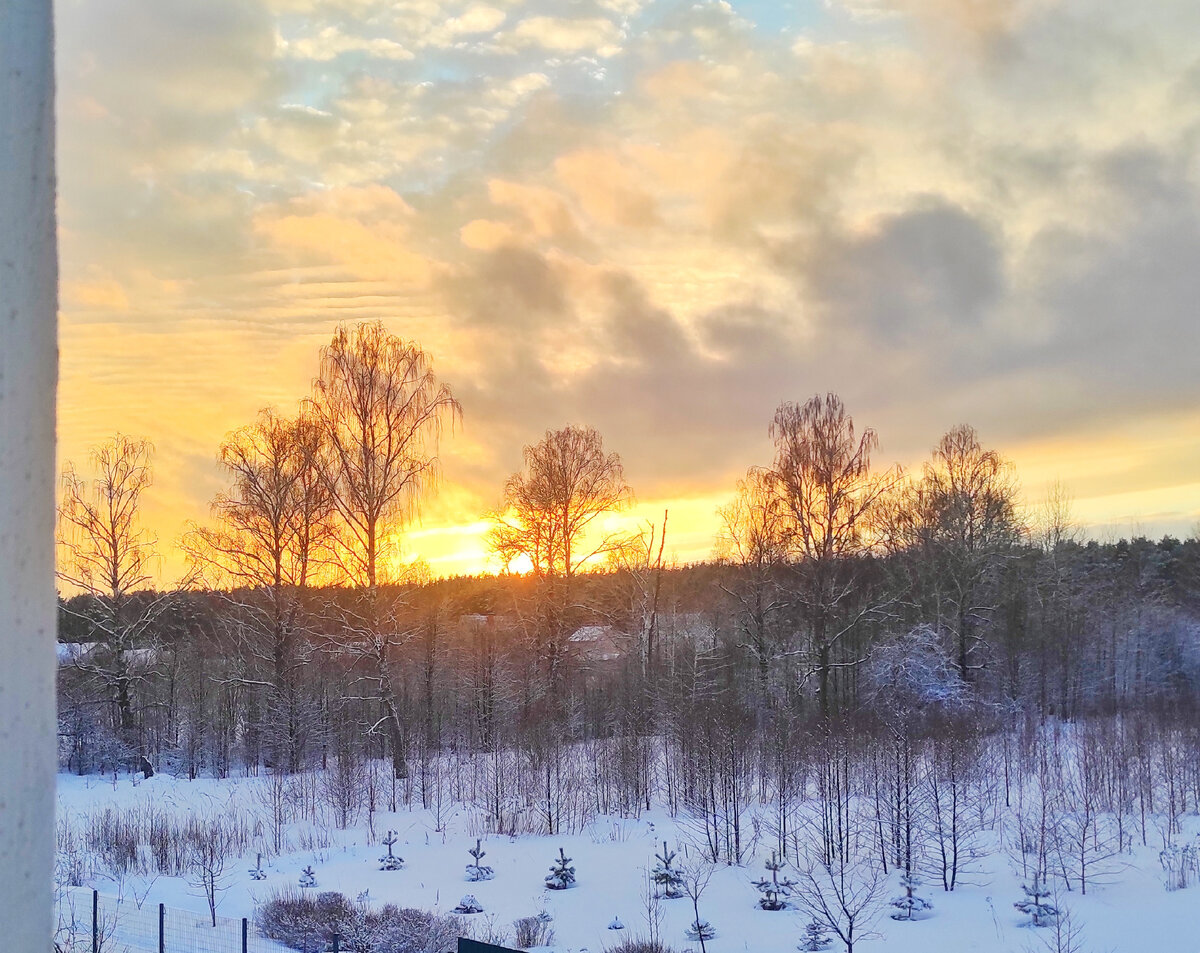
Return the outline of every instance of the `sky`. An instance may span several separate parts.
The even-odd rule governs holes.
[[[340,321],[376,320],[425,348],[463,406],[463,425],[442,441],[443,484],[406,535],[406,550],[440,575],[493,569],[480,517],[494,507],[526,444],[567,423],[595,426],[621,459],[639,501],[626,520],[669,521],[667,551],[684,563],[709,556],[722,505],[747,467],[771,462],[768,426],[777,405],[833,390],[881,442],[875,460],[918,469],[944,431],[965,421],[1015,465],[1031,506],[1058,480],[1074,498],[1073,516],[1091,537],[1189,535],[1200,521],[1200,13],[1195,0],[700,0],[56,0],[61,281],[59,459],[85,465],[88,449],[116,432],[149,438],[157,450],[145,517],[165,553],[164,580],[183,569],[174,542],[225,485],[215,459],[219,442],[269,404],[289,413],[309,393],[320,349]]]

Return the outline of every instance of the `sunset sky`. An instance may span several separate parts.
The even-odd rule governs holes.
[[[60,460],[84,461],[88,447],[118,431],[151,439],[158,451],[147,517],[167,553],[166,578],[182,568],[172,549],[187,520],[202,520],[222,481],[214,460],[219,441],[269,403],[289,412],[309,390],[319,351],[338,322],[376,319],[427,348],[464,407],[464,426],[443,442],[444,483],[406,544],[439,574],[488,569],[479,516],[494,506],[526,443],[565,423],[593,424],[622,459],[639,500],[633,518],[672,517],[667,549],[684,561],[709,555],[720,506],[748,465],[771,461],[767,426],[777,404],[832,390],[881,440],[878,462],[918,466],[944,431],[963,421],[1016,463],[1026,498],[1036,503],[1057,478],[1075,495],[1075,515],[1092,536],[1190,534],[1200,517],[1200,5],[1193,0],[764,0],[689,3],[609,0],[57,0],[61,284]]]

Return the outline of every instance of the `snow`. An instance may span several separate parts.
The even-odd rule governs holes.
[[[684,862],[698,852],[688,828],[659,808],[634,817],[597,817],[577,836],[489,836],[482,812],[460,804],[439,831],[432,810],[377,811],[373,840],[364,822],[342,831],[295,823],[289,827],[290,851],[282,856],[267,856],[265,833],[255,848],[229,865],[231,873],[217,912],[227,918],[253,917],[256,902],[286,888],[297,889],[303,867],[313,866],[320,890],[338,890],[352,900],[366,890],[372,904],[392,903],[448,913],[470,892],[485,910],[465,920],[511,931],[513,920],[546,911],[553,917],[554,953],[598,953],[616,942],[609,925],[617,920],[626,926],[620,937],[646,935],[646,880],[665,839]],[[889,920],[887,900],[904,892],[893,870],[872,928],[876,936],[856,944],[857,950],[893,953],[996,953],[1039,948],[1046,931],[1035,930],[1012,905],[1023,898],[1022,882],[992,831],[980,841],[987,852],[970,884],[949,893],[926,881],[920,892],[934,904],[926,918],[907,923]],[[1200,885],[1168,893],[1153,834],[1150,846],[1137,846],[1107,883],[1090,885],[1087,896],[1069,892],[1058,897],[1082,931],[1085,948],[1123,953],[1152,949],[1157,953],[1195,953],[1200,922]],[[262,814],[255,792],[267,778],[187,781],[160,774],[148,780],[59,776],[59,819],[80,828],[86,815],[107,809],[151,806],[180,815]],[[741,866],[720,866],[700,899],[700,917],[711,922],[718,936],[706,944],[710,953],[782,953],[796,949],[811,915],[793,906],[778,912],[760,910],[757,881],[774,846],[763,836]],[[161,877],[150,884],[132,877],[122,886],[127,897],[150,886],[146,902],[207,914],[205,899],[182,878]],[[661,900],[663,941],[677,951],[700,949],[684,935],[694,916],[690,899]],[[576,884],[569,890],[547,890],[542,881],[562,847],[578,872]],[[464,870],[479,836],[496,878],[469,883]],[[400,835],[394,849],[406,862],[400,871],[380,871],[381,841],[390,828]],[[1193,841],[1200,832],[1200,818],[1188,816],[1179,842]],[[117,882],[100,876],[91,884],[107,895],[117,894]],[[263,851],[263,881],[251,879],[258,849]],[[763,830],[751,811],[746,830]]]

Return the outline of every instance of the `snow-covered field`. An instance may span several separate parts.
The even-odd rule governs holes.
[[[474,894],[485,911],[470,918],[476,936],[511,941],[513,920],[546,911],[552,916],[555,953],[599,953],[628,936],[648,933],[647,876],[665,840],[682,858],[699,853],[696,828],[658,808],[634,818],[597,817],[575,836],[490,836],[480,810],[468,806],[442,807],[440,825],[435,811],[417,808],[390,813],[384,804],[374,813],[373,837],[363,814],[344,830],[326,822],[292,821],[285,830],[286,850],[272,856],[270,822],[264,817],[266,778],[180,780],[161,774],[147,780],[59,776],[59,827],[82,831],[98,812],[139,808],[177,817],[241,817],[255,846],[228,864],[217,911],[221,917],[253,917],[256,903],[285,888],[298,890],[302,870],[311,864],[320,890],[338,890],[353,900],[364,892],[369,902],[450,912],[465,894]],[[934,904],[931,916],[915,922],[894,922],[882,906],[870,927],[875,935],[856,944],[856,949],[908,953],[1037,950],[1054,941],[1050,931],[1034,929],[1012,904],[1023,897],[1020,880],[997,831],[986,831],[980,843],[986,852],[964,883],[948,894],[929,882],[920,891]],[[1081,934],[1079,950],[1126,952],[1200,953],[1200,886],[1169,892],[1164,887],[1158,846],[1152,835],[1149,847],[1135,846],[1100,883],[1089,885],[1087,897],[1076,892],[1059,894]],[[746,837],[760,837],[742,866],[718,866],[699,901],[701,917],[711,922],[718,936],[707,943],[708,953],[782,953],[796,949],[809,915],[795,908],[772,913],[759,908],[753,881],[762,877],[772,844],[753,808],[745,818]],[[207,914],[205,895],[183,877],[113,876],[99,864],[85,865],[88,887]],[[661,939],[675,950],[700,949],[684,935],[694,916],[689,898],[662,900]],[[560,846],[574,862],[578,884],[561,892],[546,889],[542,881]],[[478,835],[495,878],[470,884],[463,873]],[[401,871],[380,871],[381,840],[389,829],[399,832],[395,850],[405,861]],[[1181,842],[1200,836],[1200,818],[1185,817]],[[901,893],[894,871],[882,896],[885,902]],[[249,876],[261,848],[265,880]],[[616,917],[626,926],[622,932],[607,929]]]

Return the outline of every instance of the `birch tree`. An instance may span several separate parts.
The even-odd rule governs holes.
[[[169,603],[169,595],[151,592],[153,562],[157,558],[155,537],[141,525],[142,496],[152,483],[152,447],[149,441],[118,434],[91,450],[92,477],[83,476],[70,461],[63,470],[61,503],[58,512],[58,541],[60,548],[58,578],[90,596],[77,609],[96,645],[75,662],[80,669],[98,679],[114,709],[118,736],[132,758],[132,765],[149,777],[154,773],[138,734],[135,687],[146,677],[146,653],[153,654],[154,624]]]
[[[626,482],[620,456],[604,452],[602,436],[592,427],[569,426],[556,431],[548,431],[540,442],[524,447],[526,471],[512,475],[506,483],[500,509],[491,516],[490,546],[507,568],[526,561],[539,584],[541,596],[538,624],[538,649],[551,694],[560,688],[568,634],[566,612],[571,603],[573,579],[582,568],[625,545],[626,534],[589,532],[600,517],[625,508],[632,500],[632,490]]]
[[[341,620],[347,636],[343,645],[371,665],[371,678],[384,713],[379,723],[388,730],[395,777],[406,776],[406,733],[392,659],[396,646],[407,636],[401,631],[394,600],[383,599],[382,586],[403,580],[400,546],[401,531],[418,515],[421,502],[437,485],[439,474],[439,442],[445,424],[461,420],[461,407],[448,386],[435,375],[431,356],[418,345],[389,333],[381,322],[338,327],[329,345],[323,348],[310,409],[322,429],[327,446],[320,469],[341,529],[335,557],[344,582],[359,591],[358,605]]]
[[[836,653],[848,635],[878,607],[861,602],[860,562],[871,546],[870,523],[873,510],[896,479],[895,471],[873,474],[870,455],[877,449],[878,439],[872,428],[857,432],[854,422],[836,393],[814,396],[802,405],[786,403],[778,408],[770,431],[776,446],[776,456],[770,475],[783,504],[788,554],[797,572],[797,596],[807,627],[809,671],[817,677],[817,695],[821,714],[829,714],[832,676],[839,666],[855,664],[857,660],[839,661]]]
[[[252,665],[247,682],[265,682],[268,691],[268,742],[277,768],[293,772],[299,769],[307,730],[299,692],[299,669],[310,658],[310,640],[306,639],[305,598],[308,587],[330,554],[333,500],[320,472],[325,445],[322,429],[310,414],[288,419],[266,408],[254,423],[233,433],[220,445],[219,462],[232,483],[229,490],[218,495],[212,503],[215,526],[193,528],[183,539],[184,550],[209,583],[230,586],[227,599],[240,644]],[[255,675],[265,669],[265,679]]]

